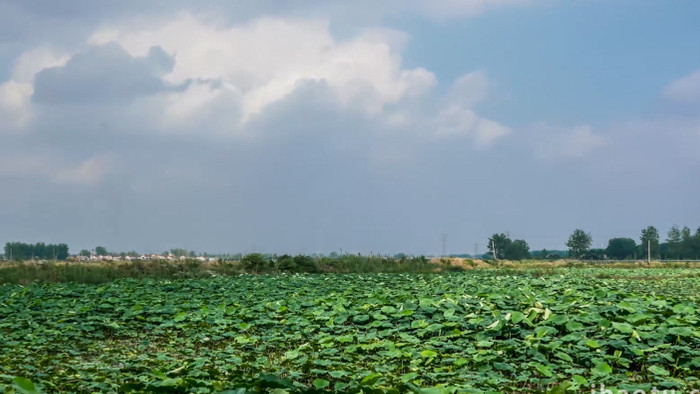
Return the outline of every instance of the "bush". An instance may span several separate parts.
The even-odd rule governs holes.
[[[298,255],[293,258],[294,264],[297,271],[295,272],[313,273],[317,273],[320,271],[314,259],[309,256],[302,255]]]
[[[256,273],[262,272],[267,270],[268,266],[268,262],[264,258],[262,254],[258,253],[254,253],[247,255],[241,259],[241,263],[244,269],[249,272]]]

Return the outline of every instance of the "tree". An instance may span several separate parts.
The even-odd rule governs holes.
[[[507,248],[512,242],[509,237],[505,234],[501,233],[502,234],[494,234],[489,238],[488,243],[488,248],[492,256],[496,259],[501,258],[505,258]]]
[[[106,248],[102,246],[97,246],[95,249],[95,254],[99,256],[104,256],[108,255],[108,252]]]
[[[505,258],[509,260],[519,260],[526,259],[531,257],[530,253],[529,246],[526,241],[522,240],[514,240],[508,244],[505,250]]]
[[[178,257],[178,258],[183,256],[187,257],[189,252],[185,249],[181,248],[173,248],[175,249],[171,249],[170,252],[173,256]]]
[[[258,273],[267,270],[269,264],[264,258],[262,254],[258,253],[253,253],[247,255],[241,259],[241,263],[243,267],[246,271],[254,273]]]
[[[592,244],[592,239],[591,235],[587,233],[580,229],[576,229],[571,235],[567,241],[566,245],[569,249],[569,257],[579,258],[589,251]]]
[[[648,247],[652,256],[658,257],[659,253],[659,233],[657,229],[652,226],[648,226],[647,228],[642,230],[640,240],[641,242],[640,247],[643,251],[642,255],[648,255]]]
[[[682,235],[680,230],[678,226],[674,224],[668,232],[667,235],[667,240],[665,240],[669,243],[680,243],[682,239]]]
[[[615,259],[622,259],[633,258],[635,254],[637,246],[634,240],[630,238],[614,238],[609,240],[609,242],[605,252],[608,258]]]

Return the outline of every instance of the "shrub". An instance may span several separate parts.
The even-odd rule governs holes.
[[[262,272],[267,270],[269,264],[265,260],[262,254],[258,253],[255,253],[247,255],[241,259],[241,263],[244,269],[249,272],[256,273]]]

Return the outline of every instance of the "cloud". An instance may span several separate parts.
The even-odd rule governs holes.
[[[427,16],[440,19],[454,19],[474,16],[482,13],[486,10],[490,8],[529,4],[530,0],[415,0],[411,3],[416,11]]]
[[[700,69],[686,76],[671,82],[664,90],[663,97],[672,101],[684,104],[696,104],[700,105]]]
[[[202,22],[187,12],[177,18],[144,31],[121,28],[105,28],[92,36],[91,43],[100,45],[110,41],[117,41],[133,56],[142,56],[153,45],[162,46],[166,52],[177,54],[173,70],[163,77],[174,84],[190,80],[216,80],[220,82],[220,89],[229,90],[240,96],[242,118],[244,123],[264,111],[265,107],[287,96],[305,81],[322,80],[331,87],[337,100],[346,107],[359,107],[367,113],[380,113],[386,105],[397,103],[405,98],[420,95],[436,84],[436,78],[432,73],[422,68],[404,69],[401,65],[399,32],[372,29],[356,37],[341,41],[335,39],[330,33],[327,21],[309,21],[266,17],[233,27],[224,27]],[[185,91],[182,95],[195,94],[195,101],[203,101],[201,88],[192,87],[191,91]]]
[[[106,44],[90,48],[71,57],[65,65],[43,69],[35,75],[32,101],[43,104],[124,102],[140,96],[180,89],[176,86],[169,86],[159,77],[172,70],[175,61],[158,46],[151,46],[144,57],[132,57],[118,43],[106,43]]]
[[[94,156],[76,164],[71,164],[65,159],[58,157],[52,157],[48,155],[24,154],[9,154],[0,157],[0,177],[9,178],[35,178],[47,180],[58,183],[86,185],[96,185],[111,169],[112,165],[110,156]]]
[[[5,125],[10,127],[14,130],[22,129],[30,120],[32,115],[30,102],[33,91],[33,84],[36,73],[44,69],[64,65],[68,60],[68,56],[60,56],[46,48],[37,48],[23,53],[16,60],[12,71],[11,78],[0,85],[0,120],[3,120]],[[4,132],[2,126],[0,126],[0,133]]]
[[[605,139],[594,133],[590,126],[584,125],[571,128],[558,128],[545,124],[535,125],[537,138],[534,146],[535,152],[535,156],[541,159],[555,159],[580,158],[585,156],[605,144]]]

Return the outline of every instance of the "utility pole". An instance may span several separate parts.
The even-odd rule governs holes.
[[[474,257],[476,258],[478,255],[478,250],[479,244],[477,243],[475,243],[474,250]]]
[[[442,233],[441,235],[442,241],[442,257],[445,257],[446,255],[446,237],[447,237],[446,233]]]
[[[650,240],[647,241],[648,257],[648,262],[650,262]]]
[[[495,245],[493,241],[491,241],[491,248],[493,252],[494,258],[496,260],[498,260],[497,253],[495,247]]]

